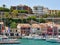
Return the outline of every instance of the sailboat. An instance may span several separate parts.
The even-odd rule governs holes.
[[[1,19],[1,22],[0,22],[0,44],[10,44],[13,43],[14,45],[15,43],[20,43],[20,41],[17,40],[17,39],[11,39],[7,37],[4,33],[6,33],[4,32],[4,26],[2,30],[2,25],[4,24],[2,23],[3,22],[2,19]],[[1,14],[2,15],[2,14]],[[2,17],[1,18],[2,18]]]
[[[60,39],[57,33],[57,36],[54,37],[54,28],[53,30],[52,37],[49,38],[48,36],[46,39],[46,41],[50,42],[54,42],[57,43],[55,42],[60,43]],[[53,25],[54,27],[54,23],[53,21]]]

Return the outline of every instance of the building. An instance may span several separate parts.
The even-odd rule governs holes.
[[[6,36],[13,37],[20,37],[21,35],[20,34],[20,30],[16,28],[10,29],[12,28],[6,27],[5,28],[5,32],[4,32]]]
[[[47,14],[48,14],[48,8],[41,6],[34,6],[33,9],[33,13],[42,15]]]
[[[51,14],[58,14],[60,11],[60,10],[48,10],[48,13]]]
[[[20,33],[23,37],[23,35],[29,35],[30,33],[30,24],[17,24],[20,25],[16,28],[18,28],[19,31],[20,29]]]
[[[0,22],[0,34],[4,33],[4,23],[2,22]]]
[[[60,34],[60,25],[58,24],[56,25],[58,30],[57,31],[59,36]]]
[[[34,34],[40,34],[40,28],[39,24],[32,24],[31,27],[31,33]]]
[[[48,25],[47,30],[47,35],[52,35],[56,36],[58,33],[58,24],[56,24],[53,22],[49,22],[45,24],[47,24]]]
[[[46,35],[47,33],[47,27],[48,25],[44,23],[40,23],[39,26],[40,24],[40,31],[41,35]]]
[[[28,11],[29,14],[32,14],[32,10],[29,6],[23,5],[19,5],[17,6],[11,6],[11,9],[14,10],[24,10]]]

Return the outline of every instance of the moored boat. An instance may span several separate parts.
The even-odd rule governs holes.
[[[0,35],[0,44],[8,44],[13,43],[13,44],[17,43],[21,43],[16,39],[10,39],[6,36],[4,35]]]
[[[24,36],[21,38],[26,39],[33,39],[32,35],[31,34],[28,36]]]
[[[58,37],[55,38],[53,37],[49,38],[46,38],[46,41],[51,42],[56,42],[60,43],[60,38]]]

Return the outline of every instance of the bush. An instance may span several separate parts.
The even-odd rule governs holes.
[[[0,11],[8,12],[11,11],[7,8],[0,7]]]

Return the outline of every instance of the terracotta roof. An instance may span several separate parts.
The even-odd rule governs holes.
[[[28,24],[17,24],[21,27],[26,27],[26,28],[31,26]]]
[[[42,24],[39,24],[41,28],[46,28],[48,25],[44,23],[40,23]]]
[[[40,28],[39,24],[32,24],[32,28]]]

